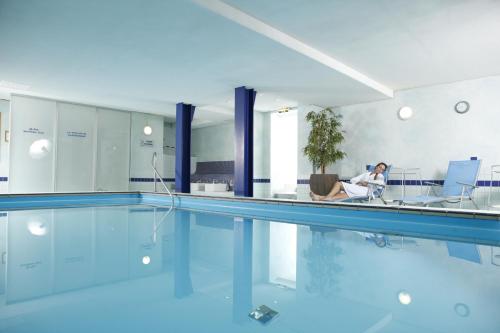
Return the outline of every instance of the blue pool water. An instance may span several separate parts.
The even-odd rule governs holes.
[[[143,205],[21,210],[7,212],[0,217],[0,332],[232,332],[500,332],[500,247],[440,239],[430,239],[311,225],[304,223],[287,223],[179,209],[171,210]],[[265,326],[249,317],[248,313],[262,304],[280,313]]]

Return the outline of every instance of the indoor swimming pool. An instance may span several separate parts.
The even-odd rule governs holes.
[[[188,197],[176,201],[177,209],[168,209],[168,197],[163,197],[163,206],[159,206],[160,196],[123,195],[107,200],[103,197],[79,206],[65,196],[55,207],[41,209],[44,198],[17,200],[4,205],[0,218],[0,332],[250,332],[498,332],[500,325],[500,253],[497,220],[469,220],[471,228],[467,229],[460,217],[413,216],[415,214],[393,214],[391,223],[390,212],[355,211],[346,209],[322,213],[318,207],[258,202],[233,207],[238,201],[199,200]],[[248,316],[252,310],[263,305],[278,313],[265,324]],[[418,236],[412,232],[418,219],[431,221]],[[392,227],[399,219],[401,228]],[[433,235],[424,232],[431,229],[437,232]],[[80,205],[87,199],[77,198]],[[467,233],[474,241],[464,239]],[[62,207],[65,203],[76,207]]]

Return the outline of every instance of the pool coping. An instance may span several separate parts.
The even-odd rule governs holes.
[[[346,210],[361,211],[374,211],[393,212],[401,214],[413,214],[435,216],[457,217],[464,218],[474,219],[495,220],[500,221],[500,212],[479,211],[464,209],[449,208],[405,206],[399,206],[376,204],[370,204],[370,205],[358,203],[334,202],[318,202],[299,200],[268,198],[233,197],[217,196],[208,196],[186,193],[173,193],[174,197],[182,198],[183,197],[204,200],[213,200],[237,202],[244,202],[272,204],[309,207],[342,209]],[[140,191],[141,196],[146,195],[166,197],[170,200],[170,196],[166,193]]]
[[[314,225],[384,234],[394,234],[425,238],[444,239],[489,245],[500,246],[500,214],[490,212],[418,207],[405,207],[348,203],[330,203],[277,199],[205,196],[181,193],[175,193],[174,198],[174,207],[181,210],[230,216],[237,218],[276,221],[298,224]],[[171,208],[172,200],[168,193],[138,191],[128,192],[92,192],[13,194],[0,195],[0,211],[40,209],[72,208],[141,205],[160,208]]]
[[[299,200],[268,198],[210,196],[186,193],[173,193],[174,198],[190,198],[204,200],[213,200],[246,203],[244,202],[297,206],[323,208],[329,208],[358,211],[372,211],[395,212],[401,214],[411,214],[435,216],[458,217],[463,218],[476,219],[495,220],[500,221],[500,212],[493,212],[481,210],[477,210],[450,208],[382,205],[383,204],[370,204],[339,202],[318,202]],[[120,199],[137,200],[137,204],[146,203],[143,196],[156,196],[160,198],[169,200],[161,204],[170,206],[170,197],[169,193],[144,191],[115,191],[111,192],[77,192],[55,193],[32,193],[0,194],[0,209],[13,210],[29,208],[51,208],[44,205],[35,205],[37,204],[56,203],[56,207],[88,206],[90,204],[96,203],[103,204],[107,201]],[[9,203],[14,204],[18,203],[19,207],[6,207]],[[39,200],[48,197],[56,198],[59,200]],[[36,200],[26,200],[32,198]],[[124,196],[126,198],[118,198]],[[82,198],[85,203],[82,203]]]

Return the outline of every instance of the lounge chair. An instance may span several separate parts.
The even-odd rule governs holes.
[[[388,165],[386,170],[383,173],[385,184],[381,185],[381,184],[369,182],[368,190],[368,194],[365,196],[359,196],[336,200],[336,202],[366,202],[370,203],[372,200],[379,199],[385,204],[387,204],[383,197],[387,184],[389,176],[389,173],[391,169],[392,165]],[[367,165],[367,171],[371,172],[375,169],[375,165]]]
[[[402,198],[398,200],[401,205],[419,205],[428,206],[431,204],[443,204],[444,202],[453,203],[459,203],[461,208],[464,200],[470,200],[477,209],[479,208],[473,199],[473,195],[479,173],[481,162],[481,160],[467,160],[463,161],[450,161],[449,164],[447,174],[443,185],[430,182],[424,182],[423,185],[429,185],[429,187],[426,195],[408,196]],[[437,186],[442,186],[441,191],[437,194],[433,188]],[[434,194],[432,196],[430,192],[432,188]]]
[[[466,260],[471,262],[480,264],[482,263],[481,256],[476,244],[464,243],[461,242],[447,241],[447,246],[448,252],[450,257],[454,257],[460,259]]]

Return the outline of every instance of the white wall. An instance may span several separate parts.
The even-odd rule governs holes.
[[[50,100],[30,98],[21,96],[13,96],[11,103],[11,134],[9,189],[10,193],[50,192],[54,191],[54,184],[56,137],[56,130],[57,108],[55,101]]]
[[[269,180],[271,176],[271,113],[255,112],[254,115],[254,179],[264,179]],[[271,187],[269,182],[264,183],[254,182],[254,197],[261,198],[266,198],[271,197]]]
[[[234,160],[234,121],[221,124],[199,128],[192,129],[191,144],[191,154],[196,158],[198,162],[213,161],[225,161]]]
[[[127,191],[129,186],[129,170],[130,148],[130,113],[117,110],[97,108],[97,148],[96,183],[95,188],[99,191]]]
[[[329,167],[327,171],[337,173],[345,179],[362,172],[365,164],[383,161],[398,167],[421,167],[423,179],[444,179],[449,160],[461,160],[476,156],[483,160],[480,179],[489,179],[490,164],[500,164],[500,155],[498,147],[498,125],[500,121],[500,76],[485,78],[427,87],[398,91],[393,99],[335,108],[343,117],[343,127],[346,139],[342,148],[347,152],[347,158]],[[309,130],[304,118],[309,108],[299,110],[299,149],[306,144]],[[299,156],[299,178],[308,178],[307,169],[311,170],[310,164],[301,152]],[[406,105],[413,109],[414,114],[411,119],[404,121],[400,120],[397,115],[399,108]],[[465,114],[459,114],[454,111],[454,104],[464,99],[470,103],[470,111]],[[400,195],[400,190],[393,187],[389,194],[395,196]],[[480,202],[484,204],[484,197],[478,193]]]
[[[176,123],[164,122],[163,149],[164,162],[163,171],[163,177],[173,179],[175,178],[175,162],[176,130]],[[193,169],[193,163],[192,161],[191,169]]]
[[[197,161],[223,161],[234,160],[235,156],[234,139],[234,122],[229,122],[201,128],[193,129],[192,134],[192,142],[191,151]],[[254,112],[254,179],[270,179],[270,113]],[[270,183],[254,182],[254,197],[270,197]]]
[[[92,191],[94,188],[95,176],[95,153],[96,133],[96,109],[93,107],[81,105],[65,103],[57,103],[58,114],[57,119],[57,144],[56,165],[55,192],[65,192]]]
[[[158,170],[163,172],[163,151],[164,119],[160,116],[117,110],[106,109],[88,105],[84,105],[19,95],[11,95],[11,110],[9,114],[9,101],[0,101],[0,108],[2,124],[1,128],[2,134],[0,149],[0,177],[9,177],[9,191],[13,193],[52,192],[69,192],[101,190],[110,191],[146,190],[152,190],[152,182],[130,182],[130,177],[151,179],[153,175],[150,164],[152,151],[156,151],[158,156]],[[5,141],[4,131],[8,128],[9,116],[11,124],[10,142],[14,142],[9,153],[9,146]],[[150,125],[153,129],[153,133],[149,138],[143,134],[144,125]],[[46,140],[38,150],[33,153],[33,143],[41,140]],[[0,190],[7,193],[7,182],[0,181]],[[143,146],[141,142],[148,139],[152,140],[153,147]]]
[[[0,99],[0,176],[2,179],[0,182],[0,193],[8,193],[8,182],[3,180],[4,178],[8,179],[9,173],[9,144],[6,140],[6,131],[9,131],[10,105],[10,101]]]
[[[159,172],[163,172],[163,162],[164,158],[163,151],[164,122],[161,116],[139,113],[131,113],[131,132],[130,136],[131,140],[130,145],[131,154],[130,159],[130,178],[153,178],[153,173],[151,164],[153,153],[156,153],[157,157],[156,167]],[[130,190],[137,190],[152,191],[154,188],[154,184],[145,182],[131,182],[129,186]],[[152,129],[152,134],[148,136],[144,134],[144,127],[149,125]],[[157,184],[157,190],[162,190],[162,184]],[[162,173],[162,177],[165,177]]]

